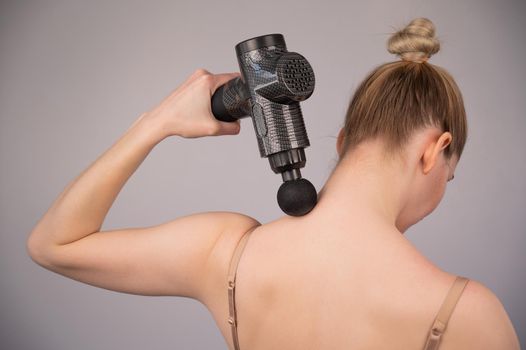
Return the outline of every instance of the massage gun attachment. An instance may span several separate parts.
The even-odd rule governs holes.
[[[294,216],[304,215],[313,209],[317,202],[317,192],[311,182],[301,177],[300,169],[306,165],[306,159],[304,149],[310,145],[305,127],[299,102],[308,99],[314,91],[315,79],[313,69],[307,60],[300,54],[288,51],[282,34],[269,34],[242,41],[235,46],[241,76],[231,80],[217,89],[212,97],[212,112],[219,121],[232,122],[251,115],[256,134],[261,158],[266,156],[274,173],[280,173],[284,182],[280,187],[277,194],[277,200],[280,207],[286,214]]]

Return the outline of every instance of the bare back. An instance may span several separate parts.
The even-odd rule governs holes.
[[[381,241],[366,239],[354,239],[335,225],[328,225],[322,230],[285,219],[259,226],[250,234],[242,253],[237,270],[236,299],[238,337],[241,350],[288,349],[422,349],[433,321],[456,276],[439,269],[423,256],[408,241],[388,238],[401,233],[389,232]],[[246,230],[225,234],[211,258],[217,269],[213,295],[205,302],[231,349],[233,348],[228,318],[227,280],[228,266],[236,245]],[[465,307],[460,297],[441,342],[440,349],[454,349],[455,337],[465,318]]]

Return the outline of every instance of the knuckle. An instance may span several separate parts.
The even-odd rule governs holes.
[[[194,71],[194,76],[199,77],[204,76],[208,74],[210,74],[206,69],[202,68],[199,68]]]
[[[196,76],[205,74],[205,69],[203,68],[197,68],[194,72],[193,74],[196,75]]]
[[[209,86],[212,84],[213,80],[213,76],[209,74],[205,74],[198,77],[197,80],[198,81],[202,84],[207,85],[205,86]]]

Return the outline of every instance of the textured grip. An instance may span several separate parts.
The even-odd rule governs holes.
[[[235,121],[237,119],[230,116],[223,102],[224,89],[224,85],[222,85],[213,94],[211,102],[212,112],[216,119],[227,122]]]
[[[250,115],[249,96],[248,92],[241,78],[238,77],[229,81],[225,84],[219,87],[214,93],[212,97],[212,112],[216,118],[216,119],[227,122],[232,122],[236,120]]]

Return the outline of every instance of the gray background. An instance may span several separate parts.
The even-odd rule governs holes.
[[[290,51],[303,53],[315,69],[317,86],[312,97],[301,105],[312,146],[306,149],[308,162],[302,173],[320,190],[336,161],[335,139],[352,92],[369,71],[378,64],[396,59],[384,47],[389,34],[415,17],[426,16],[434,21],[443,48],[430,61],[449,69],[463,91],[469,123],[469,137],[461,162],[440,206],[431,215],[405,233],[422,252],[443,269],[478,280],[493,290],[503,303],[514,324],[522,344],[526,344],[525,268],[526,226],[526,151],[525,88],[526,75],[525,2],[515,1],[305,1],[268,0],[257,3],[250,1],[62,1],[1,1],[0,6],[0,241],[0,348],[5,349],[227,349],[224,340],[204,306],[189,298],[150,297],[122,294],[82,284],[46,270],[33,263],[25,253],[25,241],[32,228],[69,181],[77,175],[113,143],[141,113],[154,107],[196,68],[203,67],[214,73],[238,71],[233,45],[249,37],[276,32],[284,34]],[[267,160],[260,158],[251,120],[243,119],[240,135],[194,139],[170,138],[159,144],[127,183],[108,214],[102,229],[152,225],[191,213],[212,210],[240,211],[266,223],[282,215],[274,196],[282,180],[270,170]]]

